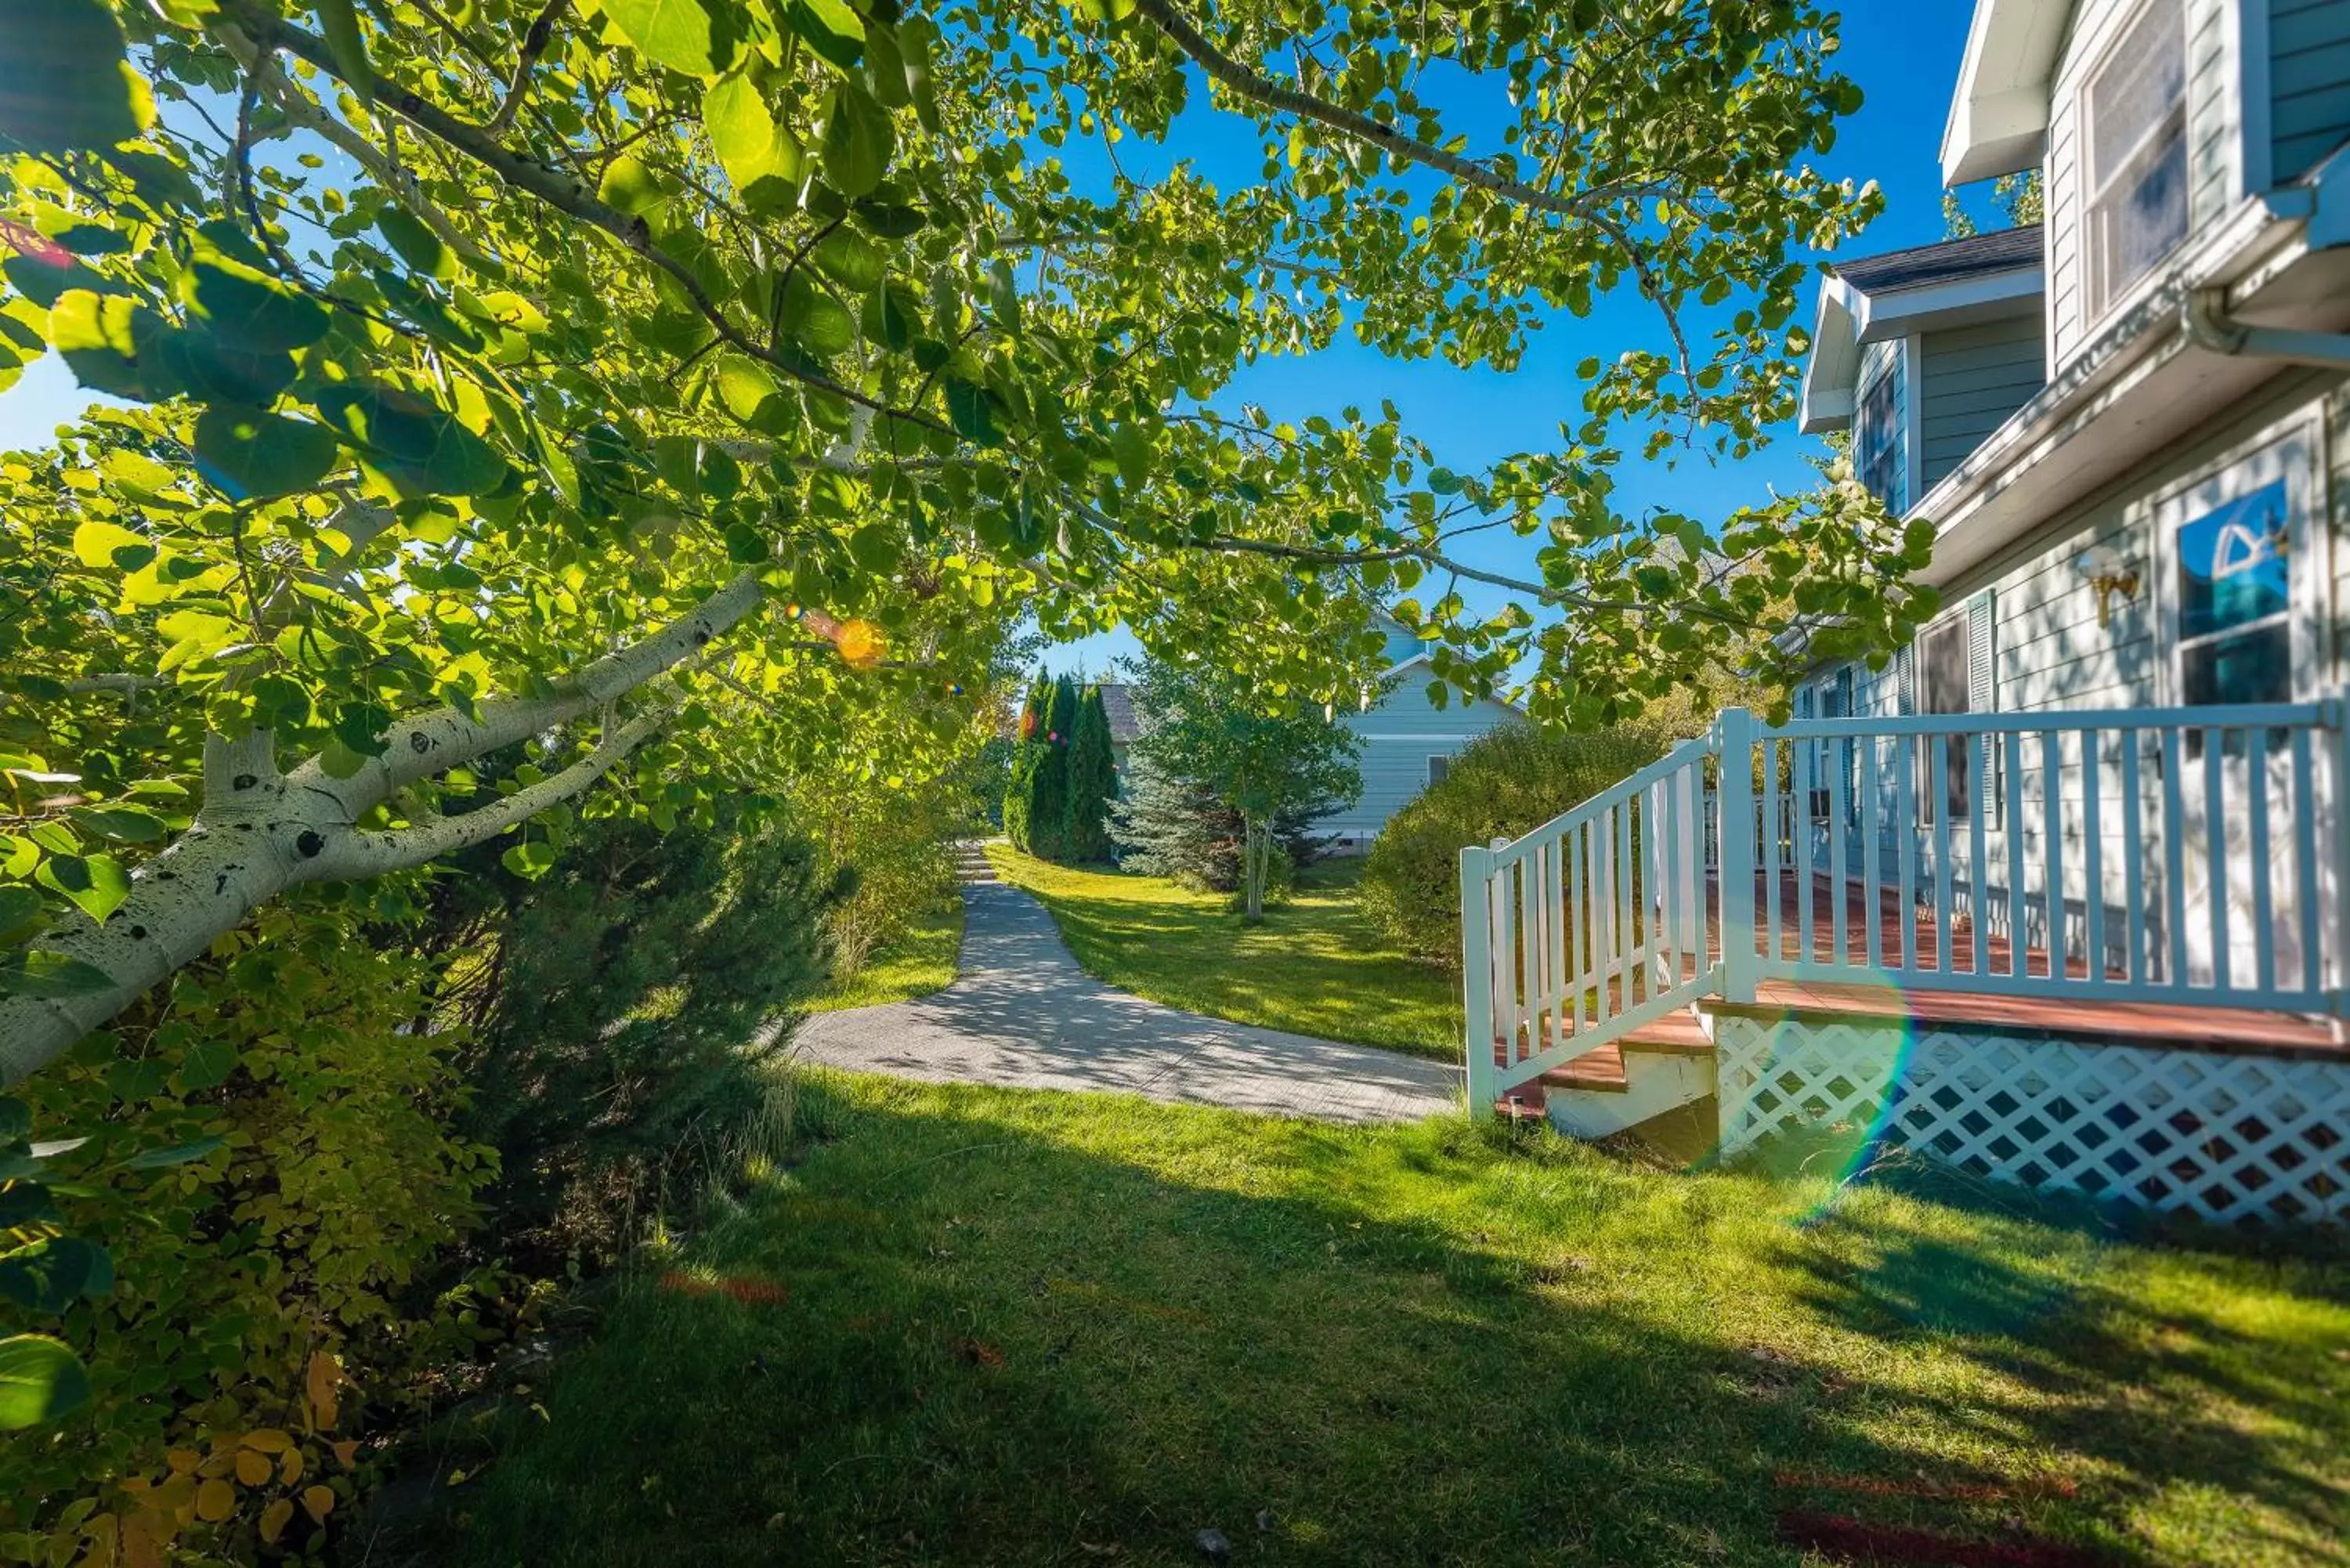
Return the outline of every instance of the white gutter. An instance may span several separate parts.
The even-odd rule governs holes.
[[[2188,337],[2199,347],[2218,354],[2280,359],[2290,362],[2350,369],[2350,334],[2317,332],[2252,326],[2227,315],[2227,288],[2208,286],[2190,289],[2181,307],[2181,320]]]

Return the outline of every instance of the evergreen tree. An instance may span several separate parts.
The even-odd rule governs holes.
[[[1047,677],[1040,670],[1024,701],[1014,739],[1003,817],[1006,837],[1017,850],[1032,853],[1032,829],[1036,775],[1042,756],[1049,750],[1045,742],[1045,715],[1053,688]]]
[[[1065,836],[1066,858],[1073,863],[1099,863],[1111,857],[1107,816],[1118,789],[1110,727],[1098,684],[1088,684],[1082,696],[1068,751],[1068,788]]]
[[[1243,813],[1221,803],[1207,785],[1175,780],[1138,756],[1124,774],[1122,790],[1109,806],[1111,835],[1122,868],[1170,879],[1192,890],[1231,894],[1243,891],[1243,853],[1246,834]],[[1294,872],[1320,859],[1330,840],[1312,830],[1315,820],[1339,806],[1337,800],[1325,796],[1277,810],[1271,824],[1277,871]]]
[[[1059,862],[1067,860],[1066,825],[1069,782],[1068,756],[1078,708],[1076,689],[1071,679],[1064,675],[1050,685],[1028,800],[1031,852],[1045,859]]]

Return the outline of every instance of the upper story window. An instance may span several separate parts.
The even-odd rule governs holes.
[[[1896,342],[1865,371],[1855,419],[1854,462],[1856,478],[1896,516],[1905,514],[1909,506],[1906,397],[1906,354],[1902,344]]]
[[[2155,267],[2184,239],[2188,227],[2185,55],[2181,0],[2154,0],[2135,18],[2087,83],[2085,97],[2085,227],[2083,240],[2090,315],[2099,316]]]

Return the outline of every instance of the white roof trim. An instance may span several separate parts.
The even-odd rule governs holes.
[[[2074,5],[2063,0],[1977,0],[1965,52],[1942,140],[1939,161],[1946,187],[2021,171],[2040,163],[2044,153],[2051,112],[2051,85]]]
[[[1824,280],[1801,396],[1798,427],[1806,434],[1844,428],[1852,417],[1864,344],[1904,338],[1916,333],[2037,314],[2045,291],[2045,268],[2035,265],[1942,283],[1864,293],[1841,276]]]

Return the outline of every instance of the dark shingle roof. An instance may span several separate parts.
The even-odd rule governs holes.
[[[1098,686],[1113,741],[1117,744],[1125,744],[1135,739],[1139,732],[1129,689],[1126,684],[1104,681]]]
[[[2041,226],[2031,224],[1830,265],[1835,275],[1866,295],[1941,284],[2042,265],[2043,237]]]

